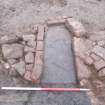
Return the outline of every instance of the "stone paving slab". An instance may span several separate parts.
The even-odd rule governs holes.
[[[73,58],[71,46],[71,38],[70,34],[66,29],[64,26],[55,26],[50,28],[49,28],[47,33],[45,46],[45,56],[44,61],[45,65],[45,69],[43,74],[42,83],[76,83],[75,69],[74,68]]]

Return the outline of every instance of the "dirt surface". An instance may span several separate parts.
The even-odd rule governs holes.
[[[4,35],[12,35],[10,34],[16,35],[20,35],[26,32],[35,24],[40,24],[38,23],[44,24],[46,19],[49,17],[56,16],[65,16],[63,15],[70,16],[76,18],[82,22],[88,31],[92,31],[105,30],[105,5],[105,1],[103,0],[22,0],[0,0],[0,37]],[[16,91],[14,92],[4,91],[0,91],[0,105],[42,105],[40,104],[47,105],[90,105],[90,101],[84,93],[77,94],[77,93],[50,93],[42,92],[44,93],[32,92],[27,92],[19,91],[21,92]],[[12,77],[8,75],[8,71],[0,67],[0,86],[34,86],[34,84],[31,84],[26,81],[24,81],[19,77]]]

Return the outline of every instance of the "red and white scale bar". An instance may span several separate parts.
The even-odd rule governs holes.
[[[62,91],[75,92],[79,92],[86,91],[90,91],[90,89],[80,88],[46,88],[34,87],[36,88],[32,87],[34,88],[28,87],[1,87],[2,90],[25,90],[23,91],[28,90],[29,92],[29,90],[33,91],[31,90],[36,91],[57,91],[64,92]]]

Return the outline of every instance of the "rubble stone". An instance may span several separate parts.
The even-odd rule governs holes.
[[[18,38],[14,35],[8,35],[10,36],[4,35],[6,36],[2,36],[0,39],[0,44],[4,44],[13,43],[18,41]]]
[[[34,63],[34,54],[32,52],[28,52],[25,56],[25,62],[28,63]]]
[[[25,79],[29,81],[31,81],[31,72],[30,71],[26,71],[24,75],[24,79]]]
[[[76,65],[77,71],[78,79],[81,80],[85,78],[89,78],[91,76],[91,72],[89,68],[88,70],[88,68],[79,57],[76,57]]]
[[[24,52],[35,52],[35,48],[27,46],[24,47]]]
[[[68,18],[65,23],[66,26],[69,30],[71,32],[77,37],[80,37],[86,34],[86,31],[83,25],[78,21],[73,18]]]
[[[94,63],[95,68],[98,70],[99,70],[104,67],[105,67],[105,61],[101,59],[101,60],[98,61]]]
[[[3,56],[8,59],[13,59],[11,58],[15,59],[13,58],[19,58],[23,56],[23,49],[24,47],[20,44],[6,44],[2,45],[2,48]]]
[[[27,45],[34,48],[36,47],[36,41],[28,41]]]
[[[94,47],[92,51],[93,52],[97,55],[101,57],[105,60],[105,49],[104,48],[97,45],[97,46]]]
[[[99,61],[101,58],[95,54],[93,53],[90,54],[90,55],[93,60],[95,61]]]
[[[11,66],[21,75],[22,76],[23,76],[25,72],[25,62],[23,61],[21,61]]]
[[[100,70],[98,74],[99,76],[100,77],[101,77],[105,76],[105,68],[104,68]]]
[[[27,35],[23,35],[23,40],[26,41],[32,41],[36,39],[35,35],[33,34],[29,34]]]

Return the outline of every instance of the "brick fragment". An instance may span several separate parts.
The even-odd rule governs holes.
[[[31,77],[33,81],[35,81],[40,80],[41,75],[43,70],[42,71],[43,67],[43,52],[39,51],[37,51],[36,54],[35,58],[35,62],[33,70]]]
[[[44,36],[45,32],[44,34],[45,28],[43,25],[39,25],[38,28],[37,40],[40,41],[44,40]]]
[[[83,25],[78,21],[73,18],[68,18],[65,23],[66,26],[69,30],[71,32],[77,37],[80,37],[86,34],[86,31]]]
[[[47,25],[53,25],[64,24],[66,20],[67,19],[56,19],[52,20],[49,20],[47,21]]]
[[[39,51],[43,51],[44,47],[44,41],[37,41],[37,45],[36,50]]]

